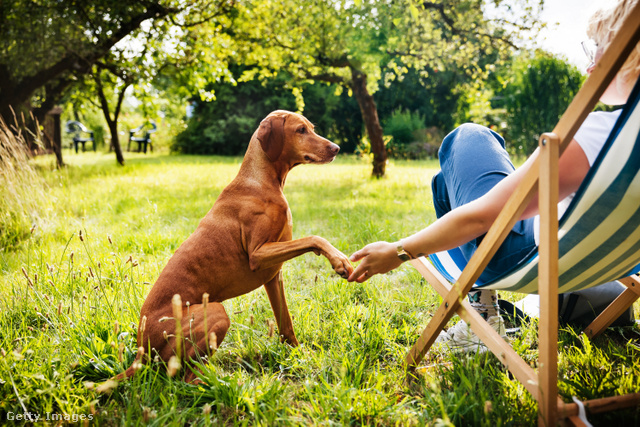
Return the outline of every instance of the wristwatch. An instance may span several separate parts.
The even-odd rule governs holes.
[[[398,258],[402,260],[403,262],[408,261],[415,258],[409,253],[409,252],[404,249],[402,241],[400,241],[397,247],[397,254]]]

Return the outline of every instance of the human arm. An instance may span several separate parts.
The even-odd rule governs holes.
[[[483,196],[471,202],[452,210],[424,229],[395,243],[383,242],[375,242],[354,253],[351,257],[351,261],[361,261],[347,280],[363,282],[375,274],[385,273],[398,267],[402,262],[398,257],[396,248],[401,243],[406,251],[414,256],[420,256],[454,248],[470,241],[486,233],[515,189],[529,170],[533,166],[538,155],[537,150],[521,167],[502,180]],[[559,162],[560,199],[564,198],[576,191],[590,167],[587,158],[579,144],[574,139],[569,145]],[[523,213],[521,219],[532,217],[538,213],[537,197],[534,197]]]

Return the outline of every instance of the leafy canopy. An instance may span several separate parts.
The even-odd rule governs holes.
[[[234,53],[245,62],[257,66],[245,74],[244,79],[250,79],[256,76],[269,77],[279,70],[285,70],[298,82],[324,81],[348,85],[351,78],[350,68],[366,74],[368,78],[368,89],[372,94],[377,90],[379,82],[387,83],[407,72],[409,66],[422,71],[454,69],[458,72],[477,78],[484,76],[488,65],[506,57],[525,35],[525,31],[535,31],[540,25],[536,18],[543,2],[533,0],[491,1],[491,18],[482,0],[445,0],[433,2],[423,2],[412,0],[327,1],[305,0],[284,0],[279,2],[261,1],[242,4],[234,26]],[[383,76],[381,68],[386,66],[387,71]]]

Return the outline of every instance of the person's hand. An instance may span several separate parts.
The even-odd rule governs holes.
[[[402,264],[402,261],[398,258],[396,246],[391,243],[381,241],[369,244],[360,250],[351,255],[350,259],[352,262],[361,261],[348,278],[347,280],[351,282],[363,282],[367,280],[375,274],[383,274],[396,268]]]

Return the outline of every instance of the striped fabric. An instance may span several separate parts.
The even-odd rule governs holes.
[[[640,270],[640,127],[639,82],[634,89],[612,132],[569,207],[560,220],[559,229],[559,293],[567,292],[594,286],[627,276]],[[490,289],[499,289],[525,293],[537,293],[538,251],[533,252],[510,271],[491,281],[484,283],[478,282],[474,286]],[[430,260],[443,276],[454,283],[467,263],[460,250],[455,249],[430,255]]]

